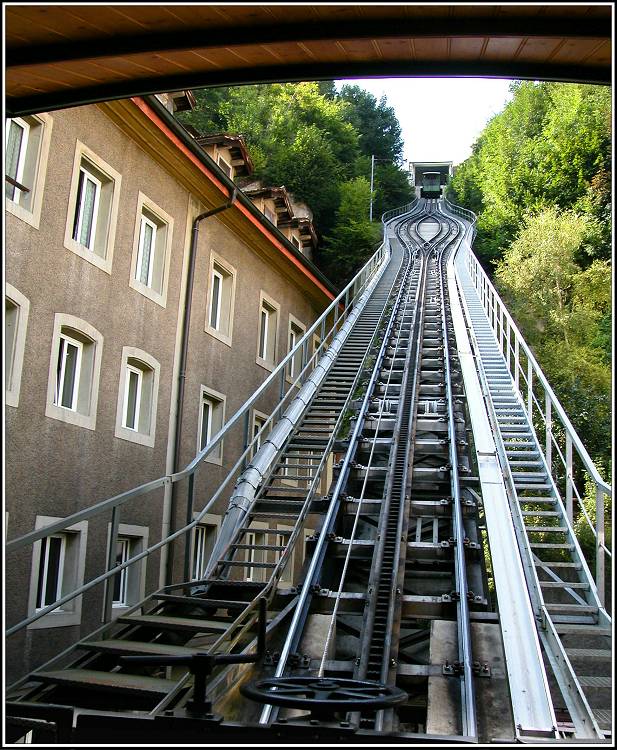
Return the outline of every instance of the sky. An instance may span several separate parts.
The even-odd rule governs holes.
[[[499,79],[447,78],[397,78],[393,79],[357,79],[346,81],[337,81],[337,90],[344,83],[355,84],[368,91],[379,99],[385,93],[388,104],[394,108],[401,127],[405,144],[404,159],[414,161],[453,161],[456,166],[470,155],[473,144],[490,118],[501,111],[511,96],[508,91],[510,80]]]

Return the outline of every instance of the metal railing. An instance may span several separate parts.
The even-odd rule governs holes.
[[[357,301],[386,264],[390,256],[387,222],[392,218],[408,211],[415,201],[408,205],[383,215],[383,242],[374,254],[313,324],[261,385],[242,405],[182,471],[160,477],[90,506],[51,524],[6,542],[7,570],[11,569],[13,561],[9,556],[55,534],[67,531],[77,523],[94,519],[105,527],[110,522],[109,543],[106,558],[106,571],[62,596],[54,602],[41,608],[6,630],[8,637],[101,584],[105,584],[103,623],[111,621],[113,577],[182,537],[187,547],[191,544],[191,532],[203,519],[243,470],[259,443],[267,434],[301,387],[323,353],[345,323]],[[119,533],[121,508],[125,513],[129,503],[138,499],[142,505],[146,496],[186,480],[186,524],[116,566],[114,558]],[[232,459],[235,463],[198,512],[194,512],[195,500],[199,489],[209,494],[206,488],[198,488],[200,470],[220,468],[207,461],[223,445],[223,440],[241,445]],[[258,407],[269,415],[259,430],[251,435],[251,412]],[[290,364],[300,352],[302,357],[300,371],[293,381],[289,376]],[[319,345],[313,346],[314,336],[319,336]]]
[[[600,602],[605,605],[605,574],[607,559],[613,556],[606,544],[606,523],[604,507],[605,497],[612,497],[612,487],[604,481],[517,326],[471,248],[471,241],[462,243],[461,249],[465,254],[465,261],[471,278],[516,387],[523,401],[531,425],[542,448],[547,467],[565,504],[568,520],[573,524],[575,502],[594,538],[595,552],[595,580]],[[595,497],[595,522],[591,519],[584,502],[586,480],[593,485]],[[471,223],[471,231],[475,230],[476,215],[446,200],[448,209]]]

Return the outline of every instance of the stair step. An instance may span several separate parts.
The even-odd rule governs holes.
[[[555,582],[539,581],[541,588],[552,588],[556,589],[560,588],[565,589],[576,589],[589,590],[590,588],[589,583],[581,582],[569,582],[565,581]]]
[[[575,634],[605,636],[611,637],[613,631],[609,628],[605,628],[595,625],[583,625],[567,623],[568,624],[555,624],[556,631],[562,635]]]
[[[574,659],[606,661],[612,661],[612,650],[598,649],[570,648],[565,648],[566,652],[569,658]]]
[[[526,532],[539,533],[543,532],[564,533],[568,533],[568,527],[554,526],[525,526]]]
[[[213,599],[202,597],[184,597],[166,594],[153,594],[152,598],[164,601],[168,601],[174,603],[185,603],[199,606],[203,605],[209,609],[215,608],[228,609],[245,609],[247,602],[231,600]],[[285,532],[277,530],[259,529],[260,533],[271,531],[274,533],[291,535],[291,531]]]
[[[209,632],[221,632],[227,629],[229,623],[223,623],[212,620],[156,615],[130,615],[119,617],[117,621],[131,625],[168,630],[187,630]]]
[[[177,685],[175,681],[116,672],[108,672],[80,669],[68,669],[56,671],[35,673],[31,677],[44,682],[78,688],[85,688],[106,689],[128,693],[141,694],[147,693],[164,695]]]
[[[603,730],[607,730],[610,732],[612,728],[612,709],[592,709],[595,718],[598,723],[599,727]]]
[[[596,614],[598,610],[597,606],[589,605],[572,604],[552,603],[545,603],[546,609],[550,612],[559,612],[566,613],[564,612],[579,613],[591,613]]]
[[[88,641],[79,644],[79,648],[95,651],[117,654],[170,655],[186,656],[199,651],[198,649],[161,643],[145,642],[117,639],[108,639],[100,641]]]

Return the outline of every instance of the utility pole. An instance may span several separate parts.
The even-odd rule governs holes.
[[[374,170],[375,158],[374,153],[371,157],[371,168],[370,191],[370,204],[369,217],[369,221],[372,222],[373,218],[373,196],[374,174]]]

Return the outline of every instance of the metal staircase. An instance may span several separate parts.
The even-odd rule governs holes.
[[[612,649],[611,620],[599,601],[595,582],[586,562],[530,419],[528,410],[518,391],[461,254],[456,263],[460,286],[475,344],[477,364],[493,424],[495,438],[508,488],[511,510],[546,659],[550,663],[559,687],[553,686],[554,704],[566,708],[565,722],[571,721],[579,737],[610,737],[612,717],[611,711],[612,681],[611,677]]]

